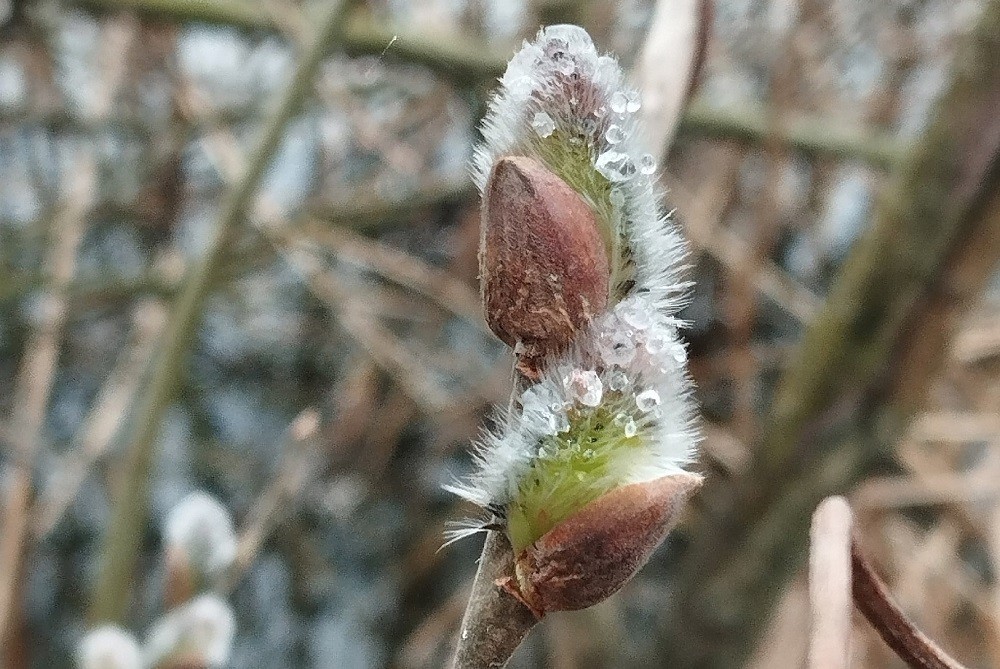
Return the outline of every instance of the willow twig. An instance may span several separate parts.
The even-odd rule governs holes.
[[[128,441],[110,526],[103,550],[103,567],[92,605],[91,618],[95,620],[121,620],[127,606],[135,562],[139,551],[145,518],[153,450],[163,416],[173,397],[215,271],[225,253],[233,231],[244,215],[265,171],[280,144],[285,128],[311,90],[312,81],[324,57],[340,37],[346,0],[328,4],[311,44],[300,60],[292,80],[263,130],[241,175],[226,192],[212,238],[205,253],[190,272],[175,304],[169,325],[155,359],[150,383],[141,396],[137,407],[135,424]]]
[[[314,470],[312,457],[315,453],[320,420],[319,414],[315,409],[309,408],[301,412],[290,425],[288,437],[285,443],[280,471],[258,498],[247,518],[238,538],[236,556],[233,564],[222,580],[220,588],[223,592],[231,591],[252,563],[276,523],[288,510],[288,506],[302,489]]]
[[[452,669],[492,669],[504,667],[518,646],[537,621],[535,615],[523,604],[497,585],[497,580],[514,576],[513,550],[504,533],[499,531],[489,531],[487,536],[466,610],[460,629],[458,643]]]
[[[0,482],[6,485],[0,490],[3,518],[0,536],[0,646],[4,642],[8,628],[14,618],[15,602],[27,536],[29,507],[32,494],[33,469],[40,443],[44,421],[55,377],[66,314],[67,288],[75,271],[77,251],[85,230],[87,217],[94,192],[95,166],[91,156],[81,156],[71,171],[70,191],[62,211],[56,215],[51,232],[52,238],[46,258],[50,279],[47,293],[39,305],[38,323],[28,340],[15,386],[9,437],[12,442],[13,461],[0,472]]]
[[[114,442],[114,438],[126,420],[130,401],[139,386],[150,356],[166,324],[165,308],[158,301],[141,305],[135,310],[133,341],[121,354],[84,419],[81,427],[74,435],[70,448],[55,467],[49,483],[41,493],[33,508],[32,533],[36,539],[42,539],[53,530],[73,501],[95,462],[105,455]]]
[[[886,587],[864,556],[857,542],[853,541],[851,545],[852,591],[855,605],[886,643],[912,669],[965,669],[963,665],[952,658],[916,627],[897,606]]]

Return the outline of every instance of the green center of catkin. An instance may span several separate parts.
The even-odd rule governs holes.
[[[621,477],[625,467],[615,466],[617,459],[644,445],[641,433],[626,437],[626,426],[629,419],[636,420],[634,403],[630,410],[625,406],[627,401],[620,392],[605,393],[604,402],[596,408],[580,407],[569,410],[569,430],[556,435],[544,437],[540,442],[538,454],[518,487],[517,495],[507,508],[507,530],[513,547],[518,553],[584,506],[625,482]]]
[[[582,137],[556,129],[547,137],[537,137],[534,144],[538,155],[552,171],[583,197],[593,210],[599,225],[599,231],[608,253],[611,271],[609,292],[612,305],[623,297],[621,287],[627,285],[631,272],[630,256],[620,213],[616,213],[611,198],[613,184],[594,167],[593,149]]]

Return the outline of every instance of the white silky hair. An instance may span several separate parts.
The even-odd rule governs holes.
[[[231,513],[213,496],[201,491],[196,491],[189,494],[174,506],[168,514],[163,527],[164,542],[173,549],[182,551],[196,569],[209,576],[217,575],[229,567],[235,559],[237,548],[237,539]]]
[[[684,324],[675,316],[688,300],[691,284],[683,279],[687,249],[685,240],[663,209],[651,154],[644,154],[635,113],[642,104],[614,57],[599,54],[583,28],[561,25],[542,29],[533,42],[526,42],[511,60],[482,124],[483,140],[475,151],[472,163],[473,178],[482,193],[495,162],[506,155],[523,155],[546,161],[537,139],[557,129],[584,140],[589,149],[592,167],[611,181],[613,215],[627,243],[634,269],[634,284],[622,300],[580,332],[570,350],[546,362],[541,379],[522,393],[515,404],[494,414],[493,427],[484,431],[473,447],[474,472],[445,489],[495,513],[516,498],[521,481],[539,455],[540,441],[568,429],[569,408],[593,405],[594,397],[611,397],[604,389],[615,389],[615,397],[656,400],[650,411],[638,411],[633,429],[643,447],[623,449],[613,458],[614,480],[636,484],[681,471],[693,459],[698,441],[692,387],[686,368],[686,352],[677,331]],[[471,521],[448,534],[451,541],[476,533],[484,524]]]
[[[546,436],[556,436],[569,428],[570,410],[614,401],[628,411],[641,447],[619,449],[613,461],[612,478],[622,483],[638,483],[681,472],[693,460],[698,440],[691,383],[686,370],[686,350],[676,331],[682,322],[658,312],[647,295],[630,296],[595,321],[570,350],[547,365],[540,380],[521,394],[515,407],[498,412],[494,429],[486,432],[473,448],[474,472],[463,481],[445,487],[449,491],[484,508],[503,507],[517,497],[518,487],[539,454],[539,445]],[[448,536],[457,539],[474,533],[474,521]],[[582,376],[590,380],[591,386],[582,388],[574,381]],[[651,405],[645,410],[638,408],[644,399]],[[613,390],[616,400],[609,400]]]
[[[224,665],[229,660],[236,628],[235,616],[231,607],[225,600],[215,594],[203,594],[174,609],[158,620],[148,634],[145,646],[145,661],[148,666],[155,666],[169,657],[195,657],[207,667],[216,667]]]
[[[105,625],[89,631],[81,640],[77,648],[77,664],[80,669],[142,669],[143,665],[142,653],[138,643],[132,634],[117,626]]]

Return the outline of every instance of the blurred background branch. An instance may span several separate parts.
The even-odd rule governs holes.
[[[311,91],[313,80],[325,54],[340,36],[346,1],[331,3],[319,21],[310,45],[303,54],[294,75],[263,131],[239,178],[226,193],[209,245],[188,275],[173,307],[167,329],[154,356],[149,383],[142,390],[130,436],[126,439],[125,456],[117,487],[110,529],[105,542],[102,572],[95,587],[90,617],[95,621],[121,621],[130,602],[130,594],[144,522],[154,445],[161,429],[162,420],[177,388],[216,269],[278,148],[286,127]]]
[[[510,360],[484,331],[477,304],[478,209],[466,166],[485,98],[518,43],[544,22],[578,21],[638,74],[644,70],[673,91],[689,78],[665,62],[699,62],[700,32],[671,13],[704,10],[705,3],[583,0],[357,1],[336,21],[332,3],[159,0],[77,0],[67,3],[0,3],[0,612],[6,667],[67,667],[87,616],[123,619],[138,633],[150,628],[164,599],[159,520],[187,492],[205,487],[227,505],[245,532],[228,591],[238,620],[232,666],[441,667],[449,660],[479,547],[468,541],[439,552],[444,522],[470,513],[439,488],[468,468],[467,448],[489,406],[509,398]],[[848,495],[864,550],[907,616],[970,667],[1000,666],[1000,487],[1000,301],[997,290],[997,140],[996,3],[977,0],[870,3],[770,0],[754,3],[716,1],[698,84],[669,115],[645,100],[664,147],[662,184],[692,243],[691,365],[705,419],[704,469],[710,480],[677,536],[620,595],[592,610],[545,620],[526,640],[510,667],[802,666],[807,654],[809,596],[803,565],[810,513],[828,491]],[[879,637],[854,618],[851,667],[898,667]],[[318,28],[329,38],[309,50]]]
[[[871,230],[857,243],[777,388],[770,417],[754,459],[743,478],[732,480],[721,476],[710,479],[708,496],[718,505],[695,518],[689,527],[692,544],[680,557],[678,587],[670,600],[660,648],[662,655],[680,666],[737,667],[752,649],[770,604],[802,559],[809,510],[828,494],[847,490],[875,467],[884,466],[891,447],[903,437],[908,422],[922,405],[931,375],[938,369],[956,321],[972,306],[993,273],[1000,254],[1000,211],[997,206],[1000,127],[990,119],[1000,94],[1000,3],[990,2],[956,58],[952,80],[919,144],[893,186],[882,198]],[[705,643],[690,643],[691,634]]]

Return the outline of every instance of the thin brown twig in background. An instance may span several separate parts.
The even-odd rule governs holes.
[[[284,258],[297,270],[301,272],[309,289],[338,315],[338,323],[369,355],[378,366],[387,372],[412,399],[430,413],[442,411],[453,403],[451,393],[434,379],[434,373],[408,347],[361,308],[363,295],[352,294],[339,282],[321,267],[316,259],[301,247],[293,247],[280,240],[275,241]]]
[[[466,320],[485,332],[487,331],[481,312],[480,299],[476,290],[451,274],[405,252],[359,235],[345,228],[314,220],[309,220],[297,229],[313,241],[332,250],[345,260],[362,265],[387,278],[429,298],[445,309]]]
[[[303,488],[313,469],[311,456],[314,452],[321,419],[315,409],[309,408],[301,412],[290,424],[288,438],[284,447],[281,470],[259,497],[251,510],[239,535],[235,561],[223,580],[221,589],[228,592],[233,589],[240,578],[253,562],[265,540],[282,514],[288,512],[288,504]]]
[[[888,590],[864,556],[856,541],[852,541],[851,548],[852,578],[852,589],[855,605],[884,640],[911,669],[965,669],[963,665],[952,658],[919,630],[903,613],[894,602]]]
[[[671,146],[704,58],[712,8],[712,0],[659,0],[655,6],[647,34],[631,76],[643,93],[643,105],[640,109],[640,117],[647,146],[658,156]],[[671,67],[664,68],[663,63],[671,62]]]
[[[338,314],[341,327],[368,353],[373,362],[392,376],[414,401],[430,413],[438,412],[452,405],[451,393],[434,381],[434,376],[426,365],[376,319],[365,313],[365,301],[352,294],[321,267],[309,248],[312,242],[293,225],[285,221],[280,209],[263,198],[254,209],[256,226],[288,263],[303,275],[310,290]],[[222,174],[231,181],[243,167],[245,159],[232,132],[217,126],[205,137],[206,146]],[[204,104],[191,86],[184,85],[179,96],[184,113],[190,115],[203,110]],[[407,274],[403,272],[412,280],[420,280],[412,271]],[[381,259],[387,263],[387,256]]]
[[[17,587],[21,574],[21,563],[25,552],[34,465],[39,448],[46,413],[55,378],[66,313],[67,288],[75,272],[77,251],[83,236],[95,186],[96,168],[91,155],[81,155],[72,169],[66,205],[56,216],[51,232],[53,238],[46,261],[51,276],[48,293],[39,304],[38,324],[29,338],[15,386],[13,405],[9,428],[13,461],[0,472],[3,498],[3,532],[0,536],[0,644],[6,637],[7,631],[15,616]]]
[[[176,391],[215,274],[228,249],[233,234],[250,207],[259,185],[279,146],[287,126],[312,92],[313,81],[325,56],[342,37],[344,12],[349,3],[342,1],[328,3],[321,18],[317,19],[315,33],[308,48],[303,51],[294,73],[257,140],[241,174],[227,189],[207,248],[198,262],[193,266],[175,303],[169,324],[156,355],[150,382],[139,397],[134,428],[129,436],[122,476],[103,549],[104,562],[91,609],[91,620],[121,620],[127,607],[147,504],[149,471],[152,466],[155,444],[161,428],[161,421]]]
[[[166,324],[166,311],[159,302],[148,302],[137,307],[134,316],[135,325],[132,344],[124,350],[97,395],[81,426],[74,436],[68,451],[54,468],[50,482],[36,501],[32,513],[32,533],[36,540],[43,538],[53,530],[73,501],[95,462],[105,455],[112,445],[114,438],[126,420],[129,406],[139,385],[151,354]]]

